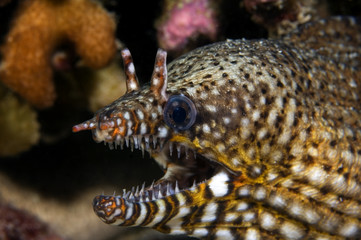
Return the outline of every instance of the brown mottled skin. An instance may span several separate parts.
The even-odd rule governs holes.
[[[173,234],[181,233],[207,239],[361,239],[361,106],[360,102],[361,78],[361,31],[360,22],[353,18],[333,18],[306,25],[292,34],[276,40],[230,40],[197,49],[168,64],[168,83],[165,97],[161,97],[159,93],[146,87],[132,91],[98,112],[94,118],[75,127],[74,131],[92,128],[95,140],[122,144],[123,140],[138,141],[138,148],[148,150],[154,159],[166,170],[166,176],[156,183],[164,194],[153,199],[144,197],[144,191],[154,195],[154,186],[124,196],[98,196],[94,201],[94,209],[104,222],[120,225],[132,225],[151,226],[160,231]],[[181,130],[173,129],[163,119],[163,110],[167,105],[168,97],[182,94],[189,98],[194,104],[197,113],[195,122],[191,127]],[[162,143],[153,148],[145,146],[147,136]],[[172,191],[166,193],[164,186],[169,183]],[[176,191],[175,181],[179,182],[180,191]],[[131,214],[127,215],[127,209],[137,209]],[[159,82],[153,75],[152,86]],[[193,180],[198,183],[191,188]],[[147,206],[143,210],[138,206]]]

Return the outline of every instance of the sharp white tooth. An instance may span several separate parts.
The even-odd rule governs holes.
[[[146,147],[146,150],[149,150],[149,136],[145,136],[144,139]]]
[[[170,195],[170,191],[169,186],[170,188],[169,183],[170,182],[167,182],[166,189],[165,196],[169,196]]]
[[[135,189],[134,185],[131,189],[130,194],[128,198],[129,199],[134,199],[134,193]]]
[[[124,139],[122,137],[120,140],[120,149],[123,150],[124,143]]]
[[[122,197],[125,198],[126,200],[129,199],[129,195],[132,193],[129,191]]]
[[[128,200],[134,200],[134,196],[133,192],[129,194],[131,195],[128,197]]]
[[[156,148],[157,142],[157,138],[155,137],[153,137],[153,142],[154,150]]]
[[[138,139],[136,136],[133,136],[134,146],[135,149],[138,149],[139,148]]]
[[[123,193],[122,198],[125,198],[126,194],[126,189],[123,189]]]
[[[142,187],[142,189],[140,190],[144,191],[145,189],[145,182],[143,182]]]
[[[145,181],[142,185],[142,187],[139,194],[142,195],[144,194],[145,186]]]
[[[134,149],[134,138],[132,136],[129,138],[130,142],[130,146],[132,153]]]
[[[139,195],[139,187],[138,185],[135,191],[135,194],[134,194],[137,198]]]
[[[142,152],[142,158],[144,158],[144,154],[145,148],[143,141],[140,146],[140,148]]]
[[[158,191],[158,198],[163,198],[164,196],[161,190],[162,190],[162,188],[161,184],[157,185],[159,186]]]
[[[180,158],[181,152],[181,146],[179,145],[177,145],[177,152],[178,160]]]
[[[158,192],[157,190],[158,194],[157,197],[158,199],[163,197],[162,190],[161,192],[162,187],[160,183],[158,186]]]
[[[129,148],[129,137],[128,136],[126,137],[125,138],[126,147]]]
[[[168,181],[167,185],[166,196],[168,196],[174,194],[174,191],[170,183]]]
[[[173,150],[173,142],[170,142],[169,145],[169,155],[172,156]]]
[[[163,198],[165,196],[161,193],[163,192],[159,189],[158,194],[158,198]]]
[[[180,191],[178,183],[178,181],[176,181],[175,184],[175,193],[179,193]]]
[[[191,188],[196,188],[196,179],[195,181],[194,179],[193,184]]]

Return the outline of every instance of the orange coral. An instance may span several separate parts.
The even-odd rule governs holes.
[[[116,51],[115,34],[115,21],[99,4],[93,1],[85,0],[33,0],[31,1],[23,1],[20,7],[12,27],[5,40],[5,42],[1,49],[3,56],[3,62],[0,68],[0,78],[3,83],[26,99],[30,103],[39,108],[45,108],[51,106],[54,102],[56,96],[54,84],[52,78],[52,71],[50,58],[56,47],[61,44],[70,42],[74,44],[75,50],[82,58],[87,66],[94,68],[105,66],[113,57]]]

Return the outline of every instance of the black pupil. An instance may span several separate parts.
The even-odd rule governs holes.
[[[183,123],[185,121],[186,117],[186,111],[183,107],[177,106],[173,111],[172,118],[174,122],[178,124],[179,123]]]

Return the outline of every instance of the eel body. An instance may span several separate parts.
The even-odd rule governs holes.
[[[113,146],[124,145],[144,151],[148,151],[165,171],[165,176],[148,187],[143,186],[118,196],[97,196],[94,200],[94,211],[104,222],[122,226],[147,226],[168,234],[184,234],[204,239],[361,239],[361,233],[361,51],[361,29],[359,20],[349,17],[336,17],[304,25],[292,34],[274,40],[229,40],[199,48],[166,65],[166,53],[158,49],[151,85],[140,87],[134,70],[134,66],[128,49],[122,51],[127,77],[127,93],[111,104],[98,111],[94,118],[73,127],[73,131],[92,130],[95,141],[103,141]]]

